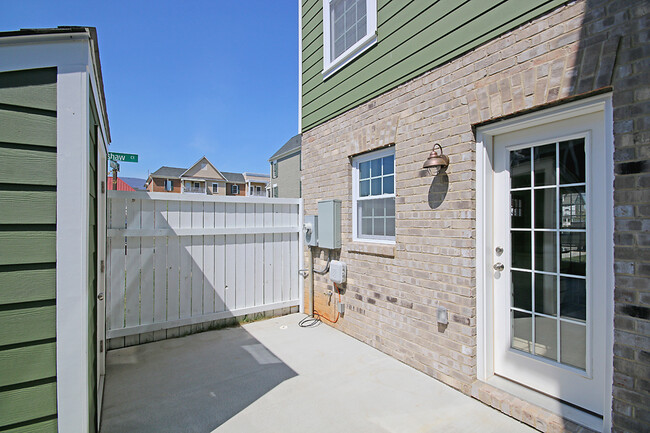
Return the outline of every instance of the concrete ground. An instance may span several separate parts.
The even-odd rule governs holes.
[[[324,324],[310,328],[300,328],[297,323],[305,316],[295,314],[235,327],[110,351],[107,355],[107,369],[101,432],[249,432],[260,431],[289,433],[344,432],[533,432],[529,427]]]

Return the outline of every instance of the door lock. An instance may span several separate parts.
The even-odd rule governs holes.
[[[503,249],[502,247],[498,246],[495,249],[495,251],[498,256],[502,255],[504,250]]]
[[[97,296],[97,298],[99,301],[103,301],[104,299],[104,295],[103,293],[99,293]]]
[[[498,262],[493,265],[493,269],[500,272],[504,270],[505,267],[504,266],[501,262]]]

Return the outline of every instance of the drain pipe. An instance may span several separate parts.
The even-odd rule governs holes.
[[[310,245],[308,248],[308,274],[309,296],[309,305],[308,312],[310,317],[314,317],[314,269],[313,250]]]

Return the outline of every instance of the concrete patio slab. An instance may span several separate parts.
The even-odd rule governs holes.
[[[116,350],[108,352],[102,433],[125,432],[247,432],[258,431],[281,432],[532,432],[531,428],[352,338],[323,324],[310,328],[300,328],[298,322],[305,316],[296,314],[231,328]]]

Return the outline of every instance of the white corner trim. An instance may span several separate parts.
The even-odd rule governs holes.
[[[347,64],[377,43],[377,0],[366,0],[366,35],[349,48],[337,58],[331,59],[330,8],[330,4],[332,0],[323,0],[323,71],[322,73],[324,81]]]
[[[89,78],[85,65],[58,66],[57,85],[57,191],[56,270],[57,406],[59,431],[74,432],[84,432],[88,430],[89,422],[88,403],[93,396],[89,395],[88,357],[89,353],[88,338],[88,229],[89,214],[88,203],[88,142]]]

